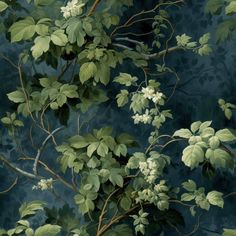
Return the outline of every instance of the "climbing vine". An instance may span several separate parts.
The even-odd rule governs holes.
[[[165,230],[171,230],[179,235],[191,235],[198,230],[200,216],[215,207],[223,208],[227,197],[235,194],[221,192],[201,186],[193,179],[187,178],[178,185],[174,185],[168,176],[175,157],[183,167],[200,175],[199,169],[209,177],[223,170],[234,171],[234,153],[230,145],[236,141],[236,132],[230,128],[214,129],[212,121],[195,121],[190,127],[180,128],[167,134],[164,129],[175,117],[168,105],[175,96],[175,90],[181,79],[175,69],[168,64],[168,57],[181,51],[185,51],[206,57],[213,51],[210,41],[212,36],[207,32],[197,40],[183,33],[177,36],[171,16],[172,10],[177,11],[185,4],[183,0],[169,1],[157,1],[152,8],[132,13],[133,0],[73,0],[69,1],[39,0],[14,1],[0,1],[1,33],[7,43],[17,48],[19,55],[13,59],[1,52],[0,56],[16,71],[15,87],[6,95],[15,108],[0,119],[1,123],[8,131],[9,136],[15,144],[15,149],[18,160],[1,152],[0,160],[6,168],[33,181],[32,190],[39,194],[43,191],[51,192],[56,199],[66,203],[62,209],[50,209],[45,201],[37,200],[23,203],[19,210],[19,219],[11,229],[0,229],[0,235],[25,235],[29,236],[80,235],[112,236],[141,234],[149,236],[153,228],[158,235],[168,235]],[[92,128],[92,121],[100,116],[95,108],[115,104],[117,111],[127,113],[126,122],[139,128],[145,127],[149,133],[145,142],[126,132],[122,132],[108,125]],[[29,133],[31,143],[35,148],[32,130],[38,132],[43,138],[33,157],[31,150],[27,150],[20,138],[21,129]],[[184,220],[180,208],[188,209],[188,214],[196,218],[197,222],[192,232],[185,232],[181,227]],[[219,105],[227,119],[231,119],[235,106],[219,98]],[[206,13],[215,13],[222,8],[221,1],[209,0],[206,6]],[[165,93],[162,75],[166,79],[171,78],[175,80],[175,86],[170,93]],[[56,190],[62,186],[66,188],[74,196],[70,199],[64,199]],[[43,211],[45,215],[45,223],[37,226],[31,220]],[[168,146],[178,143],[182,148],[182,154],[172,153]],[[226,7],[226,14],[235,13],[236,1],[231,1]],[[69,123],[72,118],[77,125],[77,130],[73,130],[73,134],[69,133]],[[148,32],[139,32],[139,25],[145,22],[149,24]],[[219,26],[218,41],[228,37]],[[2,194],[7,194],[17,183],[18,177],[12,185]],[[225,229],[223,235],[234,235],[235,231]],[[47,68],[41,72],[37,71],[40,66]],[[51,150],[45,147],[50,143]]]

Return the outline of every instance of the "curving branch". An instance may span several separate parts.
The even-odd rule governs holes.
[[[0,192],[0,194],[5,194],[9,192],[10,190],[14,188],[14,185],[15,187],[18,181],[18,176],[13,183],[14,184],[10,184],[12,185],[7,189],[3,191]]]
[[[17,167],[10,162],[2,155],[0,155],[0,161],[1,161],[5,164],[10,168],[14,170],[16,172],[20,174],[29,178],[36,179],[40,179],[40,177],[35,175],[35,174],[30,173],[23,170]]]
[[[60,127],[51,132],[43,142],[41,147],[38,149],[37,154],[35,158],[35,160],[33,166],[33,171],[36,176],[37,174],[37,168],[38,162],[40,158],[42,152],[45,146],[49,140],[49,139],[53,137],[53,135],[62,129],[64,127]]]

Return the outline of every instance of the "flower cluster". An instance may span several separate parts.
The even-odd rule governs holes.
[[[156,160],[152,158],[148,158],[147,161],[139,163],[139,168],[141,172],[145,177],[145,180],[150,184],[154,183],[156,179],[158,176],[158,171],[157,171],[159,166],[157,160]]]
[[[53,187],[53,179],[51,178],[49,179],[42,179],[36,184],[38,185],[35,185],[31,188],[34,190],[35,190],[39,189],[43,191],[44,190],[52,189]]]
[[[154,89],[150,87],[145,87],[147,88],[142,88],[143,97],[147,99],[151,100],[156,104],[158,104],[161,100],[163,97],[163,93],[159,92],[155,92],[155,90]]]
[[[165,210],[169,208],[169,204],[168,199],[169,201],[169,195],[168,197],[167,193],[169,190],[170,189],[166,186],[166,182],[163,180],[157,185],[155,185],[153,189],[148,188],[144,189],[143,190],[138,192],[138,197],[136,197],[136,203],[148,202],[155,205],[161,210]]]
[[[146,110],[145,114],[139,115],[140,114],[136,114],[133,116],[131,117],[135,120],[134,121],[135,124],[142,123],[146,124],[151,122],[152,118],[150,114],[149,115],[149,110],[146,109]]]
[[[68,2],[66,6],[65,7],[61,7],[61,12],[63,13],[63,17],[67,19],[67,18],[72,17],[74,17],[82,14],[83,10],[84,9],[82,9],[85,4],[80,1],[82,0],[73,0],[69,2]]]

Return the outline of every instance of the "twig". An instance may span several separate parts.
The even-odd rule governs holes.
[[[98,5],[101,1],[102,0],[95,0],[92,6],[87,15],[87,16],[91,16],[95,11]]]
[[[5,194],[9,192],[17,183],[18,181],[18,176],[13,183],[9,188],[5,190],[0,192],[0,194]]]
[[[181,0],[177,0],[179,1],[172,2],[160,3],[156,5],[153,9],[145,11],[144,10],[136,14],[135,14],[128,19],[124,24],[116,27],[113,31],[110,36],[112,37],[118,30],[126,27],[132,22],[132,20],[139,16],[143,15],[144,14],[148,14],[153,13],[160,7],[166,5],[174,5],[179,3],[183,3],[185,1]]]
[[[137,40],[131,39],[127,37],[118,37],[120,38],[115,38],[115,41],[125,41],[137,44],[142,45],[143,45],[143,42],[141,42]]]
[[[49,140],[49,139],[53,137],[53,135],[62,129],[64,127],[60,127],[51,132],[43,142],[41,147],[38,149],[37,154],[35,158],[35,160],[33,166],[33,171],[36,176],[37,174],[37,167],[39,159],[43,150],[45,146]]]
[[[5,164],[16,172],[20,174],[29,178],[36,179],[40,179],[40,177],[25,171],[15,166],[7,160],[4,156],[0,155],[0,161],[4,162]]]
[[[103,216],[104,216],[106,212],[106,208],[108,203],[110,199],[119,189],[117,189],[111,193],[107,198],[103,206],[101,213],[99,217],[99,221],[97,229],[97,234],[95,235],[99,236],[100,235],[100,231],[102,224],[103,220]]]
[[[78,188],[77,187],[72,185],[65,180],[59,175],[56,173],[51,169],[43,162],[39,160],[38,163],[42,165],[46,171],[47,171],[53,176],[57,179],[63,184],[69,188],[77,192],[78,192]],[[22,160],[28,160],[32,161],[36,160],[33,158],[27,157],[23,157],[19,159]]]

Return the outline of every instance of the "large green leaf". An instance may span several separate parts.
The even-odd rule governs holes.
[[[31,39],[34,35],[36,31],[36,27],[35,22],[33,18],[29,16],[24,19],[14,23],[9,29],[9,31],[11,34],[11,42],[18,42],[18,41]]]
[[[24,217],[36,214],[37,211],[39,210],[43,210],[43,208],[44,202],[40,201],[34,201],[27,203],[23,203],[19,209],[19,211],[21,218],[25,218]]]
[[[236,19],[232,18],[230,19],[228,19],[219,24],[216,34],[217,38],[217,42],[221,42],[225,41],[230,38],[231,38],[233,33],[236,29]]]
[[[45,224],[47,225],[42,226],[37,229],[36,230],[34,236],[54,236],[59,235],[57,234],[61,231],[61,227],[57,225]]]
[[[223,129],[218,131],[217,131],[215,135],[215,136],[219,138],[220,141],[225,142],[235,141],[236,139],[236,137],[234,133],[232,133],[234,132],[228,129]]]
[[[192,169],[199,166],[200,163],[204,161],[204,153],[202,149],[199,145],[195,144],[196,145],[191,145],[185,148],[183,151],[182,162],[183,160],[184,164]]]
[[[205,7],[205,12],[207,13],[214,14],[218,13],[218,12],[224,5],[224,0],[208,0]]]

